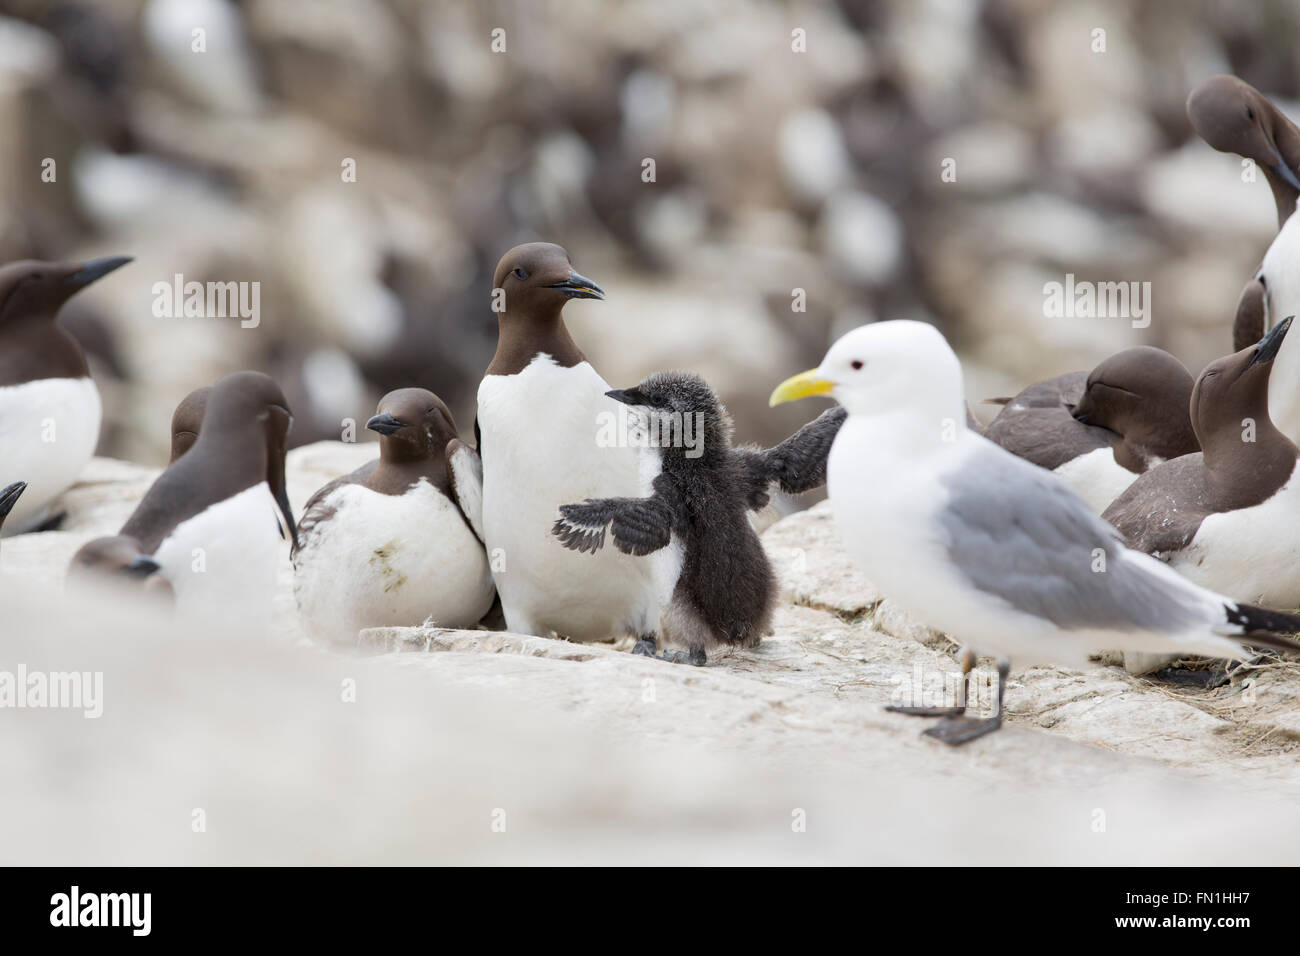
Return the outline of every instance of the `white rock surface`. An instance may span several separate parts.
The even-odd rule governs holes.
[[[1300,826],[1287,811],[1299,792],[1300,684],[1294,664],[1274,664],[1209,692],[1155,685],[1112,668],[1016,670],[1008,689],[1009,727],[958,751],[919,736],[927,721],[885,712],[883,704],[950,695],[959,671],[950,642],[904,617],[846,562],[824,504],[781,521],[764,534],[784,588],[773,635],[754,650],[720,653],[703,669],[633,657],[628,644],[584,645],[502,632],[407,628],[364,631],[355,654],[328,651],[306,642],[254,642],[240,634],[177,633],[173,623],[142,606],[64,601],[52,574],[82,537],[112,531],[152,472],[100,459],[65,499],[75,531],[19,536],[0,544],[0,670],[76,670],[103,673],[103,717],[87,721],[78,710],[0,710],[0,762],[27,786],[4,790],[0,843],[13,863],[465,863],[614,862],[1251,864],[1292,862]],[[322,443],[291,454],[290,481],[303,490],[365,460],[366,447]],[[1267,818],[1269,841],[1205,840],[1207,824]],[[994,674],[982,665],[972,690],[976,704],[991,703]],[[206,831],[191,829],[195,809],[205,812]]]

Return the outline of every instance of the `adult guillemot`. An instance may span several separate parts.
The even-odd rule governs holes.
[[[1139,475],[1157,463],[1199,450],[1188,410],[1194,380],[1186,368],[1168,352],[1150,347],[1137,347],[1112,355],[1090,372],[1072,373],[1035,384],[1008,401],[982,434],[990,440],[1017,455],[1056,473],[1099,514]]]
[[[495,592],[481,533],[481,467],[476,453],[459,440],[454,419],[442,400],[422,388],[405,388],[385,394],[367,427],[381,434],[379,458],[319,489],[308,503],[299,522],[298,543],[293,550],[296,603],[312,634],[332,640],[352,640],[363,627],[430,623],[450,627],[472,627],[490,610]]]
[[[74,263],[19,261],[0,267],[0,481],[23,479],[30,485],[9,518],[8,533],[18,533],[50,519],[50,503],[71,485],[93,454],[98,440],[103,407],[80,345],[55,322],[60,308],[73,294],[132,260],[122,256]]]

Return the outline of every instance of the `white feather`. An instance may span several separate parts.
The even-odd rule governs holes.
[[[6,534],[20,533],[25,527],[42,519],[47,505],[73,484],[94,453],[100,430],[102,407],[98,390],[90,378],[51,378],[0,388],[0,488],[16,481],[28,481],[28,486],[4,526]]]
[[[549,356],[540,355],[516,375],[484,377],[478,393],[483,462],[483,521],[486,545],[510,630],[544,635],[552,631],[579,641],[606,639],[626,633],[644,635],[658,631],[660,609],[667,603],[681,558],[668,547],[645,559],[629,556],[608,545],[593,555],[568,550],[551,533],[561,505],[591,498],[646,496],[657,470],[657,456],[643,458],[636,447],[602,447],[598,441],[603,415],[625,416],[628,408],[603,394],[611,388],[587,362],[562,369]]]
[[[361,628],[376,626],[416,626],[426,621],[446,627],[473,627],[490,609],[495,591],[483,546],[467,526],[455,504],[424,478],[402,495],[385,495],[356,484],[342,484],[318,504],[335,512],[306,531],[295,559],[294,589],[299,610],[313,635],[333,640],[354,638]]]
[[[461,508],[474,531],[481,541],[483,537],[482,507],[483,481],[481,459],[475,451],[462,444],[451,457],[449,463],[453,475],[455,493]]]
[[[1139,476],[1116,463],[1112,448],[1100,448],[1078,456],[1053,470],[1072,490],[1086,501],[1095,514],[1100,515]]]
[[[267,483],[262,482],[211,506],[177,526],[153,554],[175,594],[177,614],[182,622],[200,620],[226,630],[237,629],[245,633],[264,631],[271,621],[278,568],[288,555],[288,542],[282,531],[282,516]]]

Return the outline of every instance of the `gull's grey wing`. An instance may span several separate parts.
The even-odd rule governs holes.
[[[1128,560],[1118,532],[1093,514],[1084,501],[1056,477],[991,444],[983,444],[965,466],[942,479],[949,496],[938,515],[948,556],[963,576],[977,589],[1000,598],[1016,609],[1064,629],[1175,632],[1206,624],[1204,594],[1189,584],[1185,586],[1139,561]]]
[[[825,485],[827,457],[836,436],[846,417],[843,407],[835,406],[823,412],[818,418],[802,427],[795,434],[768,450],[737,449],[736,453],[743,463],[747,479],[747,505],[752,510],[760,510],[767,505],[771,485],[775,484],[786,494],[797,494]]]
[[[648,498],[623,498],[589,499],[581,503],[560,506],[560,514],[551,531],[571,550],[595,552],[603,546],[607,528],[613,535],[615,546],[624,553],[641,556],[649,554],[669,545],[676,518],[673,508],[663,496],[657,494]]]

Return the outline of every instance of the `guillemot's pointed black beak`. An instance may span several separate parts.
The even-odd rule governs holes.
[[[1293,188],[1300,192],[1300,180],[1287,164],[1282,161],[1270,167],[1275,174]]]
[[[608,391],[604,394],[615,400],[631,406],[638,406],[646,404],[644,394],[634,387],[627,389],[616,389]]]
[[[382,413],[374,416],[367,421],[366,427],[383,435],[390,435],[407,426],[407,424],[397,419],[388,413]]]
[[[571,270],[567,279],[547,287],[564,291],[571,298],[580,298],[604,300],[605,292],[594,282]]]
[[[1261,339],[1251,360],[1247,367],[1271,362],[1275,358],[1292,323],[1294,316],[1288,316],[1271,330]]]
[[[146,578],[161,570],[161,565],[151,557],[146,555],[140,555],[122,569],[129,576],[135,578]]]
[[[64,279],[64,284],[75,291],[85,287],[102,277],[133,261],[133,257],[125,256],[114,256],[94,259],[83,262],[77,270]]]
[[[11,512],[27,486],[27,482],[19,481],[0,490],[0,525],[4,519]]]

